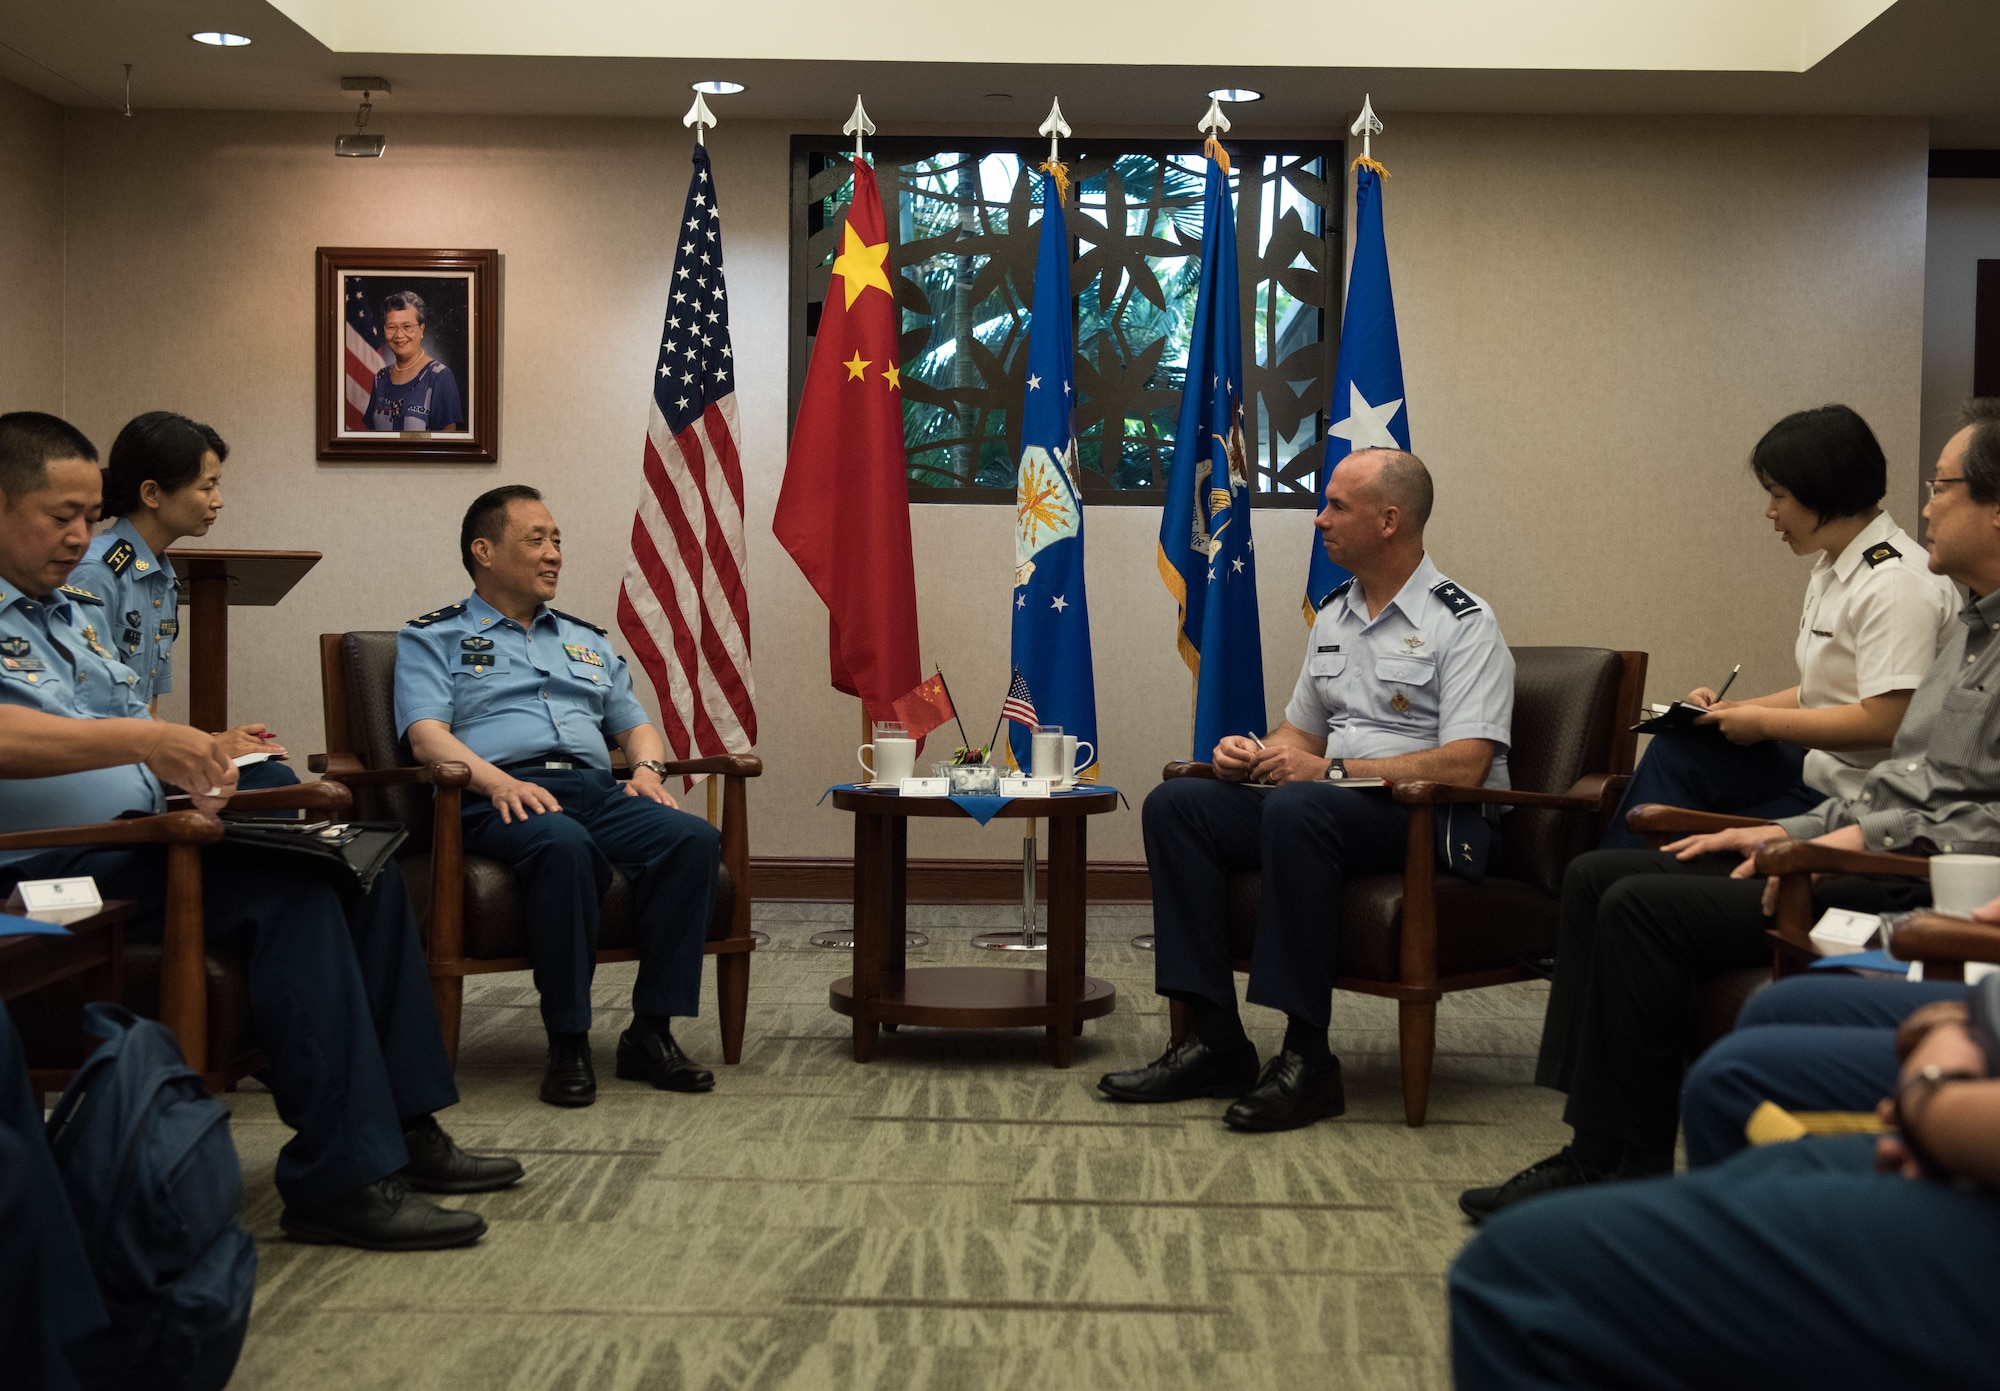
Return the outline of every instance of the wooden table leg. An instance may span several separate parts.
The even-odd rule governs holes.
[[[190,692],[189,720],[192,727],[213,733],[227,728],[228,671],[228,597],[230,580],[226,574],[220,573],[189,578],[191,631],[188,636],[190,658],[188,679]]]
[[[881,991],[885,952],[882,937],[889,912],[885,838],[887,829],[884,818],[863,812],[855,815],[855,884],[852,961],[854,968],[853,1033],[852,1051],[855,1062],[871,1062],[878,1042],[879,1025],[873,1013]]]
[[[1076,1010],[1082,991],[1085,932],[1085,892],[1086,842],[1084,817],[1049,817],[1049,872],[1048,913],[1049,937],[1046,964],[1047,1002],[1056,1008],[1047,1029],[1050,1058],[1059,1069],[1071,1066],[1079,1021]]]

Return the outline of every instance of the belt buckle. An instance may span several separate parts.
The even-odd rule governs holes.
[[[540,766],[545,770],[573,770],[573,762],[550,760],[543,762]]]

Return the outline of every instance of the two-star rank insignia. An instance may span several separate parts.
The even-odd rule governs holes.
[[[129,541],[121,540],[107,552],[103,559],[104,565],[115,575],[120,575],[130,566],[136,557],[135,549]]]
[[[1882,542],[1865,552],[1863,558],[1872,569],[1889,560],[1899,558],[1902,554],[1888,542]]]
[[[459,602],[410,620],[406,626],[424,627],[464,611],[465,603]]]
[[[1456,618],[1462,619],[1479,610],[1479,606],[1472,597],[1447,579],[1432,587],[1430,592],[1438,598],[1451,610]]]

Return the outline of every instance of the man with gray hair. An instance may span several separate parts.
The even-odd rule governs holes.
[[[1434,500],[1431,478],[1422,462],[1407,452],[1370,448],[1348,455],[1331,473],[1316,525],[1328,556],[1354,576],[1330,596],[1316,616],[1298,683],[1277,729],[1225,736],[1213,750],[1213,777],[1170,779],[1147,796],[1142,816],[1154,901],[1156,991],[1188,1006],[1190,1032],[1147,1067],[1106,1075],[1098,1088],[1113,1101],[1164,1102],[1211,1096],[1237,1098],[1224,1117],[1235,1129],[1292,1130],[1345,1111],[1340,1068],[1327,1043],[1342,891],[1348,876],[1393,873],[1403,866],[1409,814],[1381,786],[1342,785],[1354,780],[1428,780],[1506,788],[1515,666],[1495,619],[1481,600],[1442,576],[1425,553],[1422,533]],[[1248,999],[1287,1014],[1284,1047],[1262,1070],[1238,1015],[1226,921],[1228,876],[1257,868],[1263,874]],[[1475,879],[1484,873],[1492,835],[1478,808],[1439,818],[1441,862],[1452,872]]]

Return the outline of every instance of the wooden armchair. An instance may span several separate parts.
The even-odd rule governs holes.
[[[310,768],[354,790],[358,818],[400,821],[411,830],[400,859],[423,932],[433,992],[448,1053],[456,1065],[462,1021],[464,979],[467,975],[530,969],[528,942],[514,871],[509,866],[463,852],[462,799],[471,775],[464,763],[446,762],[417,767],[395,729],[393,691],[397,636],[392,630],[320,635],[326,753],[311,757]],[[705,952],[716,958],[718,1013],[725,1063],[740,1061],[747,1011],[751,938],[746,779],[761,775],[761,759],[743,755],[669,762],[670,774],[721,776],[721,866]],[[604,902],[598,963],[637,960],[633,890],[616,868]]]
[[[1523,980],[1522,960],[1552,954],[1559,936],[1561,883],[1569,861],[1595,844],[1630,779],[1634,743],[1628,727],[1637,720],[1648,654],[1596,648],[1516,648],[1516,706],[1510,758],[1511,791],[1419,781],[1397,785],[1391,794],[1411,811],[1404,872],[1356,879],[1346,883],[1340,912],[1336,988],[1381,996],[1398,1001],[1402,1093],[1407,1126],[1421,1126],[1425,1121],[1434,1055],[1437,1002],[1444,993]],[[1454,805],[1491,805],[1510,808],[1488,876],[1477,885],[1435,870],[1435,809]],[[1261,876],[1251,872],[1230,876],[1228,914],[1231,950],[1238,971],[1249,970]],[[1168,764],[1162,777],[1215,776],[1208,764]],[[1177,1003],[1170,1008],[1174,1038],[1185,1035],[1185,1009]]]
[[[231,953],[207,951],[202,905],[202,849],[223,839],[221,823],[188,809],[188,799],[176,796],[165,814],[103,823],[0,835],[0,852],[89,846],[111,848],[163,845],[166,849],[167,878],[162,935],[158,942],[126,942],[124,958],[125,1003],[138,1014],[158,1019],[174,1033],[188,1063],[214,1092],[225,1090],[262,1066],[251,1031],[247,965]],[[82,1057],[77,1024],[83,996],[67,981],[16,1002],[13,1007],[39,1087],[59,1088]],[[237,794],[229,803],[233,810],[312,809],[332,815],[345,814],[352,800],[346,789],[332,784],[309,783]]]
[[[2000,926],[1927,912],[1902,925],[1894,935],[1892,950],[1897,960],[1923,963],[1925,980],[1963,981],[1966,962],[2000,964]]]

